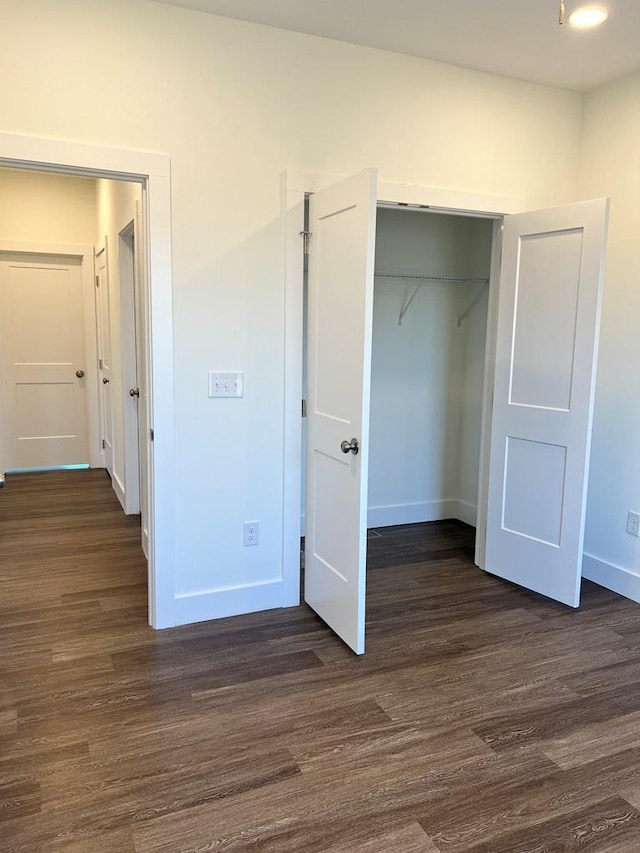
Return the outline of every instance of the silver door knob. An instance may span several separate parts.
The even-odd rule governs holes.
[[[344,454],[352,453],[356,456],[359,452],[359,444],[358,439],[354,437],[349,441],[345,440],[341,442],[341,449]]]
[[[139,393],[140,393],[138,388],[130,388],[129,393],[130,397],[134,398],[135,397],[139,397]]]
[[[78,369],[75,373],[76,377],[79,378],[83,378],[85,374],[83,370],[82,369]]]
[[[103,376],[102,382],[104,385],[108,384],[110,380],[108,378],[104,377]]]

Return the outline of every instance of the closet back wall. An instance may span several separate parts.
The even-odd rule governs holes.
[[[399,325],[399,313],[417,281],[376,277],[375,286],[372,367],[368,525],[374,527],[455,517],[475,524],[484,354],[488,287],[477,283],[424,282]],[[375,271],[411,275],[489,278],[492,222],[485,220],[408,211],[378,210]],[[459,327],[458,318],[481,291],[481,295]]]

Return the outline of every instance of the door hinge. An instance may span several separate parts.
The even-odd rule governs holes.
[[[153,442],[154,440],[154,431],[151,427],[151,429],[149,429],[149,433],[150,441]]]
[[[312,236],[312,232],[310,231],[304,230],[300,232],[300,235],[303,239],[303,251],[305,255],[309,255],[309,248],[310,240]]]
[[[95,281],[96,287],[99,287],[99,277],[97,274],[95,277]]]
[[[102,369],[103,367],[103,362],[102,358],[99,358],[98,361],[99,369]]]
[[[306,399],[302,399],[301,414],[302,418],[306,418],[307,416],[307,403]]]
[[[102,439],[101,443],[103,451],[105,448],[106,450],[106,443],[105,439]]]

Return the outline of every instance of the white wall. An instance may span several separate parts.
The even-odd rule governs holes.
[[[484,297],[458,327],[458,318],[478,293],[479,284],[423,282],[399,326],[398,320],[404,301],[413,293],[415,281],[377,278],[375,286],[371,400],[371,425],[369,479],[369,527],[464,516],[464,520],[474,520],[478,474],[480,423],[482,392],[473,382],[476,373],[482,374],[487,303]],[[384,209],[378,211],[375,271],[407,274],[489,278],[491,239],[491,221]]]
[[[585,575],[640,601],[640,540],[626,533],[627,514],[630,509],[640,512],[640,389],[638,370],[640,363],[640,77],[638,73],[603,87],[586,96],[579,190],[584,198],[609,195],[612,199],[594,423],[585,544]]]
[[[93,241],[98,249],[107,244],[110,299],[112,366],[110,388],[112,408],[113,468],[114,489],[123,506],[125,501],[124,407],[128,401],[127,390],[123,384],[121,304],[120,266],[119,253],[119,234],[136,216],[136,204],[141,200],[141,186],[135,183],[98,179],[96,196],[97,206],[97,221]]]
[[[23,0],[4,7],[0,73],[13,84],[0,89],[0,130],[167,153],[172,159],[173,255],[176,378],[176,618],[183,621],[279,604],[282,574],[283,395],[284,286],[279,174],[289,168],[345,174],[376,164],[383,179],[522,197],[531,206],[565,202],[575,197],[582,102],[578,95],[414,58],[207,15],[140,0]],[[246,390],[243,400],[208,400],[207,371],[211,369],[245,370]],[[261,546],[243,549],[240,529],[245,519],[261,521]]]
[[[31,242],[93,245],[96,225],[96,189],[94,180],[24,170],[0,169],[0,239]]]

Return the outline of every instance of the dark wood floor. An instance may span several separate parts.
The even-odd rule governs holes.
[[[177,853],[255,851],[266,853],[487,853],[638,853],[640,846],[640,606],[586,583],[581,611],[573,612],[483,574],[471,564],[471,530],[456,521],[389,529],[370,539],[367,655],[358,660],[305,608],[253,615],[155,633],[146,626],[146,573],[136,522],[122,514],[102,471],[12,477],[0,498],[0,849],[4,853]]]

